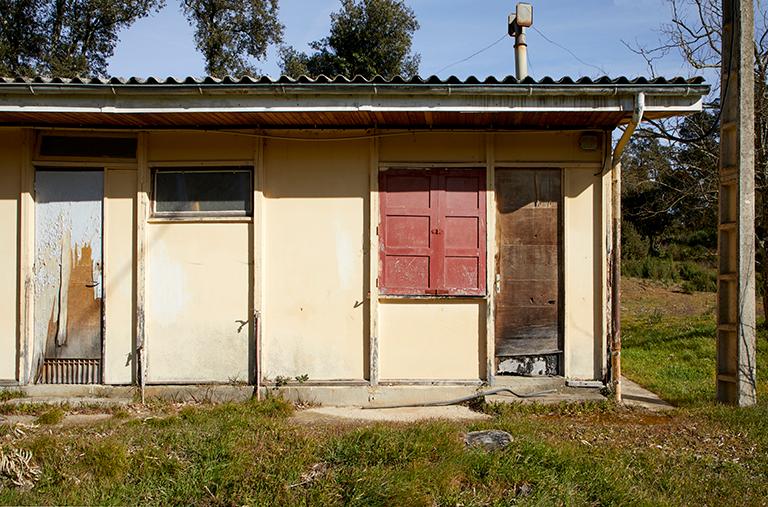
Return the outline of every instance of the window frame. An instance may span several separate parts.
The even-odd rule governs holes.
[[[172,165],[154,165],[150,167],[152,184],[151,188],[150,219],[157,221],[215,221],[220,220],[251,221],[254,215],[254,181],[255,167],[251,164],[235,163],[229,164],[223,163],[203,164],[187,163],[189,164],[180,163]],[[248,175],[247,205],[245,210],[178,211],[157,211],[157,189],[158,177],[160,173],[171,174],[202,173],[244,173]]]
[[[457,166],[430,165],[422,166],[414,164],[413,166],[381,166],[378,171],[379,191],[377,241],[379,250],[377,284],[378,293],[383,298],[442,298],[484,298],[488,297],[487,274],[487,256],[488,224],[487,193],[488,189],[486,168],[477,165]],[[385,218],[392,215],[390,206],[386,203],[387,185],[386,179],[388,175],[421,173],[428,176],[430,201],[429,215],[430,219],[429,274],[429,288],[400,288],[387,286],[386,273],[387,252],[393,249],[387,246],[387,233]],[[478,245],[476,255],[450,255],[451,247],[445,246],[445,223],[449,217],[463,216],[457,215],[446,205],[447,175],[459,175],[463,171],[478,177],[478,207],[475,214],[469,214],[465,216],[478,218]],[[452,257],[469,257],[478,259],[477,287],[450,288],[446,284],[445,260]],[[399,247],[403,249],[424,250],[424,247]],[[437,229],[439,237],[435,243],[433,228]],[[428,216],[425,214],[419,213],[411,216]]]

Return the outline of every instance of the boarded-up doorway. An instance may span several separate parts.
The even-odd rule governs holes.
[[[495,342],[497,374],[538,375],[557,375],[562,373],[562,262],[561,233],[562,215],[561,169],[496,169],[495,185],[497,208],[497,230],[498,250],[496,282]]]
[[[45,168],[36,170],[35,193],[35,341],[34,351],[37,370],[36,382],[64,384],[101,383],[102,345],[102,244],[103,170],[62,170]]]

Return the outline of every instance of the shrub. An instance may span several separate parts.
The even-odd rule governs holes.
[[[60,407],[52,407],[41,414],[36,418],[36,423],[42,425],[54,425],[60,423],[64,419],[65,415],[64,410]]]
[[[631,259],[622,261],[622,275],[624,276],[672,282],[682,282],[682,290],[689,293],[696,291],[705,292],[714,292],[717,288],[715,271],[699,263],[690,261],[681,262],[666,258],[648,256],[642,259]]]
[[[708,270],[697,264],[692,262],[683,262],[680,267],[680,276],[684,281],[682,289],[687,292],[695,291],[706,292],[714,292],[717,290],[716,275],[712,270]]]

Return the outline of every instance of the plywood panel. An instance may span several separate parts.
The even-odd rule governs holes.
[[[18,217],[23,140],[21,130],[15,129],[0,130],[0,352],[0,380],[16,380],[17,349],[18,303],[17,295],[18,283]]]
[[[561,304],[560,235],[561,171],[557,169],[496,169],[495,189],[497,202],[498,253],[495,333],[497,357],[550,353],[560,351],[561,323],[560,312]]]

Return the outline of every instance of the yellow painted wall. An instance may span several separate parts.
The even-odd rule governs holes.
[[[389,162],[421,162],[428,163],[451,162],[478,162],[481,166],[485,159],[485,135],[472,133],[417,133],[381,138],[379,148],[379,158],[382,163]]]
[[[0,380],[16,380],[18,314],[19,310],[17,296],[18,284],[18,213],[22,156],[21,148],[23,139],[21,129],[0,129],[0,136]]]
[[[251,291],[262,291],[262,377],[307,375],[314,381],[341,379],[360,380],[367,375],[369,329],[368,276],[369,263],[377,270],[378,256],[368,259],[370,141],[310,142],[269,140],[264,143],[263,204],[255,212],[263,224],[262,241],[257,252],[252,252],[253,224],[246,222],[175,223],[154,221],[147,225],[146,332],[149,383],[246,380],[256,353],[250,327]],[[485,379],[486,303],[481,300],[443,300],[409,301],[382,299],[378,312],[380,380],[413,379]],[[592,167],[565,170],[565,310],[566,376],[577,378],[596,378],[601,372],[603,352],[603,219],[601,179]],[[123,383],[131,381],[133,364],[127,364],[133,338],[132,277],[135,171],[120,169],[107,172],[105,212],[105,284],[107,291],[106,382]],[[0,351],[15,350],[17,319],[17,220],[21,132],[0,130]],[[380,164],[413,162],[485,164],[485,134],[411,134],[379,140]],[[599,165],[602,151],[585,152],[578,147],[578,133],[496,133],[494,147],[498,167],[527,162],[560,166],[568,162]],[[254,160],[255,140],[247,137],[216,134],[149,133],[149,163]],[[0,355],[0,379],[15,377],[15,353]],[[262,255],[262,287],[252,288],[251,255]]]
[[[248,380],[249,350],[249,296],[248,223],[151,223],[147,231],[148,247],[145,314],[148,370],[147,381],[152,383]]]
[[[484,376],[486,358],[485,341],[485,325],[486,317],[484,301],[470,300],[463,301],[413,300],[382,300],[379,309],[380,376],[382,380],[424,379],[433,380],[477,380]]]
[[[133,379],[134,358],[133,353],[133,339],[135,326],[134,313],[134,258],[135,246],[134,241],[135,203],[137,180],[137,170],[108,169],[105,173],[104,229],[104,286],[107,293],[104,308],[106,324],[104,342],[104,375],[106,384],[130,384]]]
[[[195,133],[189,132],[154,132],[149,135],[149,158],[151,162],[186,161],[198,162],[211,161],[240,160],[253,160],[253,153],[254,139],[250,137],[222,133],[206,132]]]
[[[570,169],[565,172],[564,247],[565,267],[564,271],[565,295],[565,374],[567,378],[582,379],[599,379],[602,367],[603,331],[603,296],[602,292],[603,260],[601,256],[603,235],[601,201],[602,197],[601,178],[593,169]]]
[[[518,133],[499,133],[494,135],[494,145],[495,159],[498,165],[507,162],[556,162],[560,164],[568,162],[601,164],[603,153],[602,146],[595,150],[587,151],[581,149],[579,143],[582,132],[522,132]],[[602,142],[602,132],[589,132],[594,135]]]
[[[265,174],[265,196],[263,214],[264,256],[263,275],[264,285],[262,377],[309,375],[310,380],[359,379],[364,378],[367,355],[367,256],[366,252],[367,238],[370,141],[330,142],[298,142],[269,140],[265,144],[264,160]]]
[[[249,381],[249,364],[255,360],[250,311],[251,272],[250,267],[250,230],[252,226],[249,222],[154,222],[147,224],[146,301],[145,316],[148,372],[147,382]],[[148,165],[165,162],[200,163],[232,160],[253,161],[254,140],[248,137],[210,133],[193,133],[155,132],[148,135]]]

